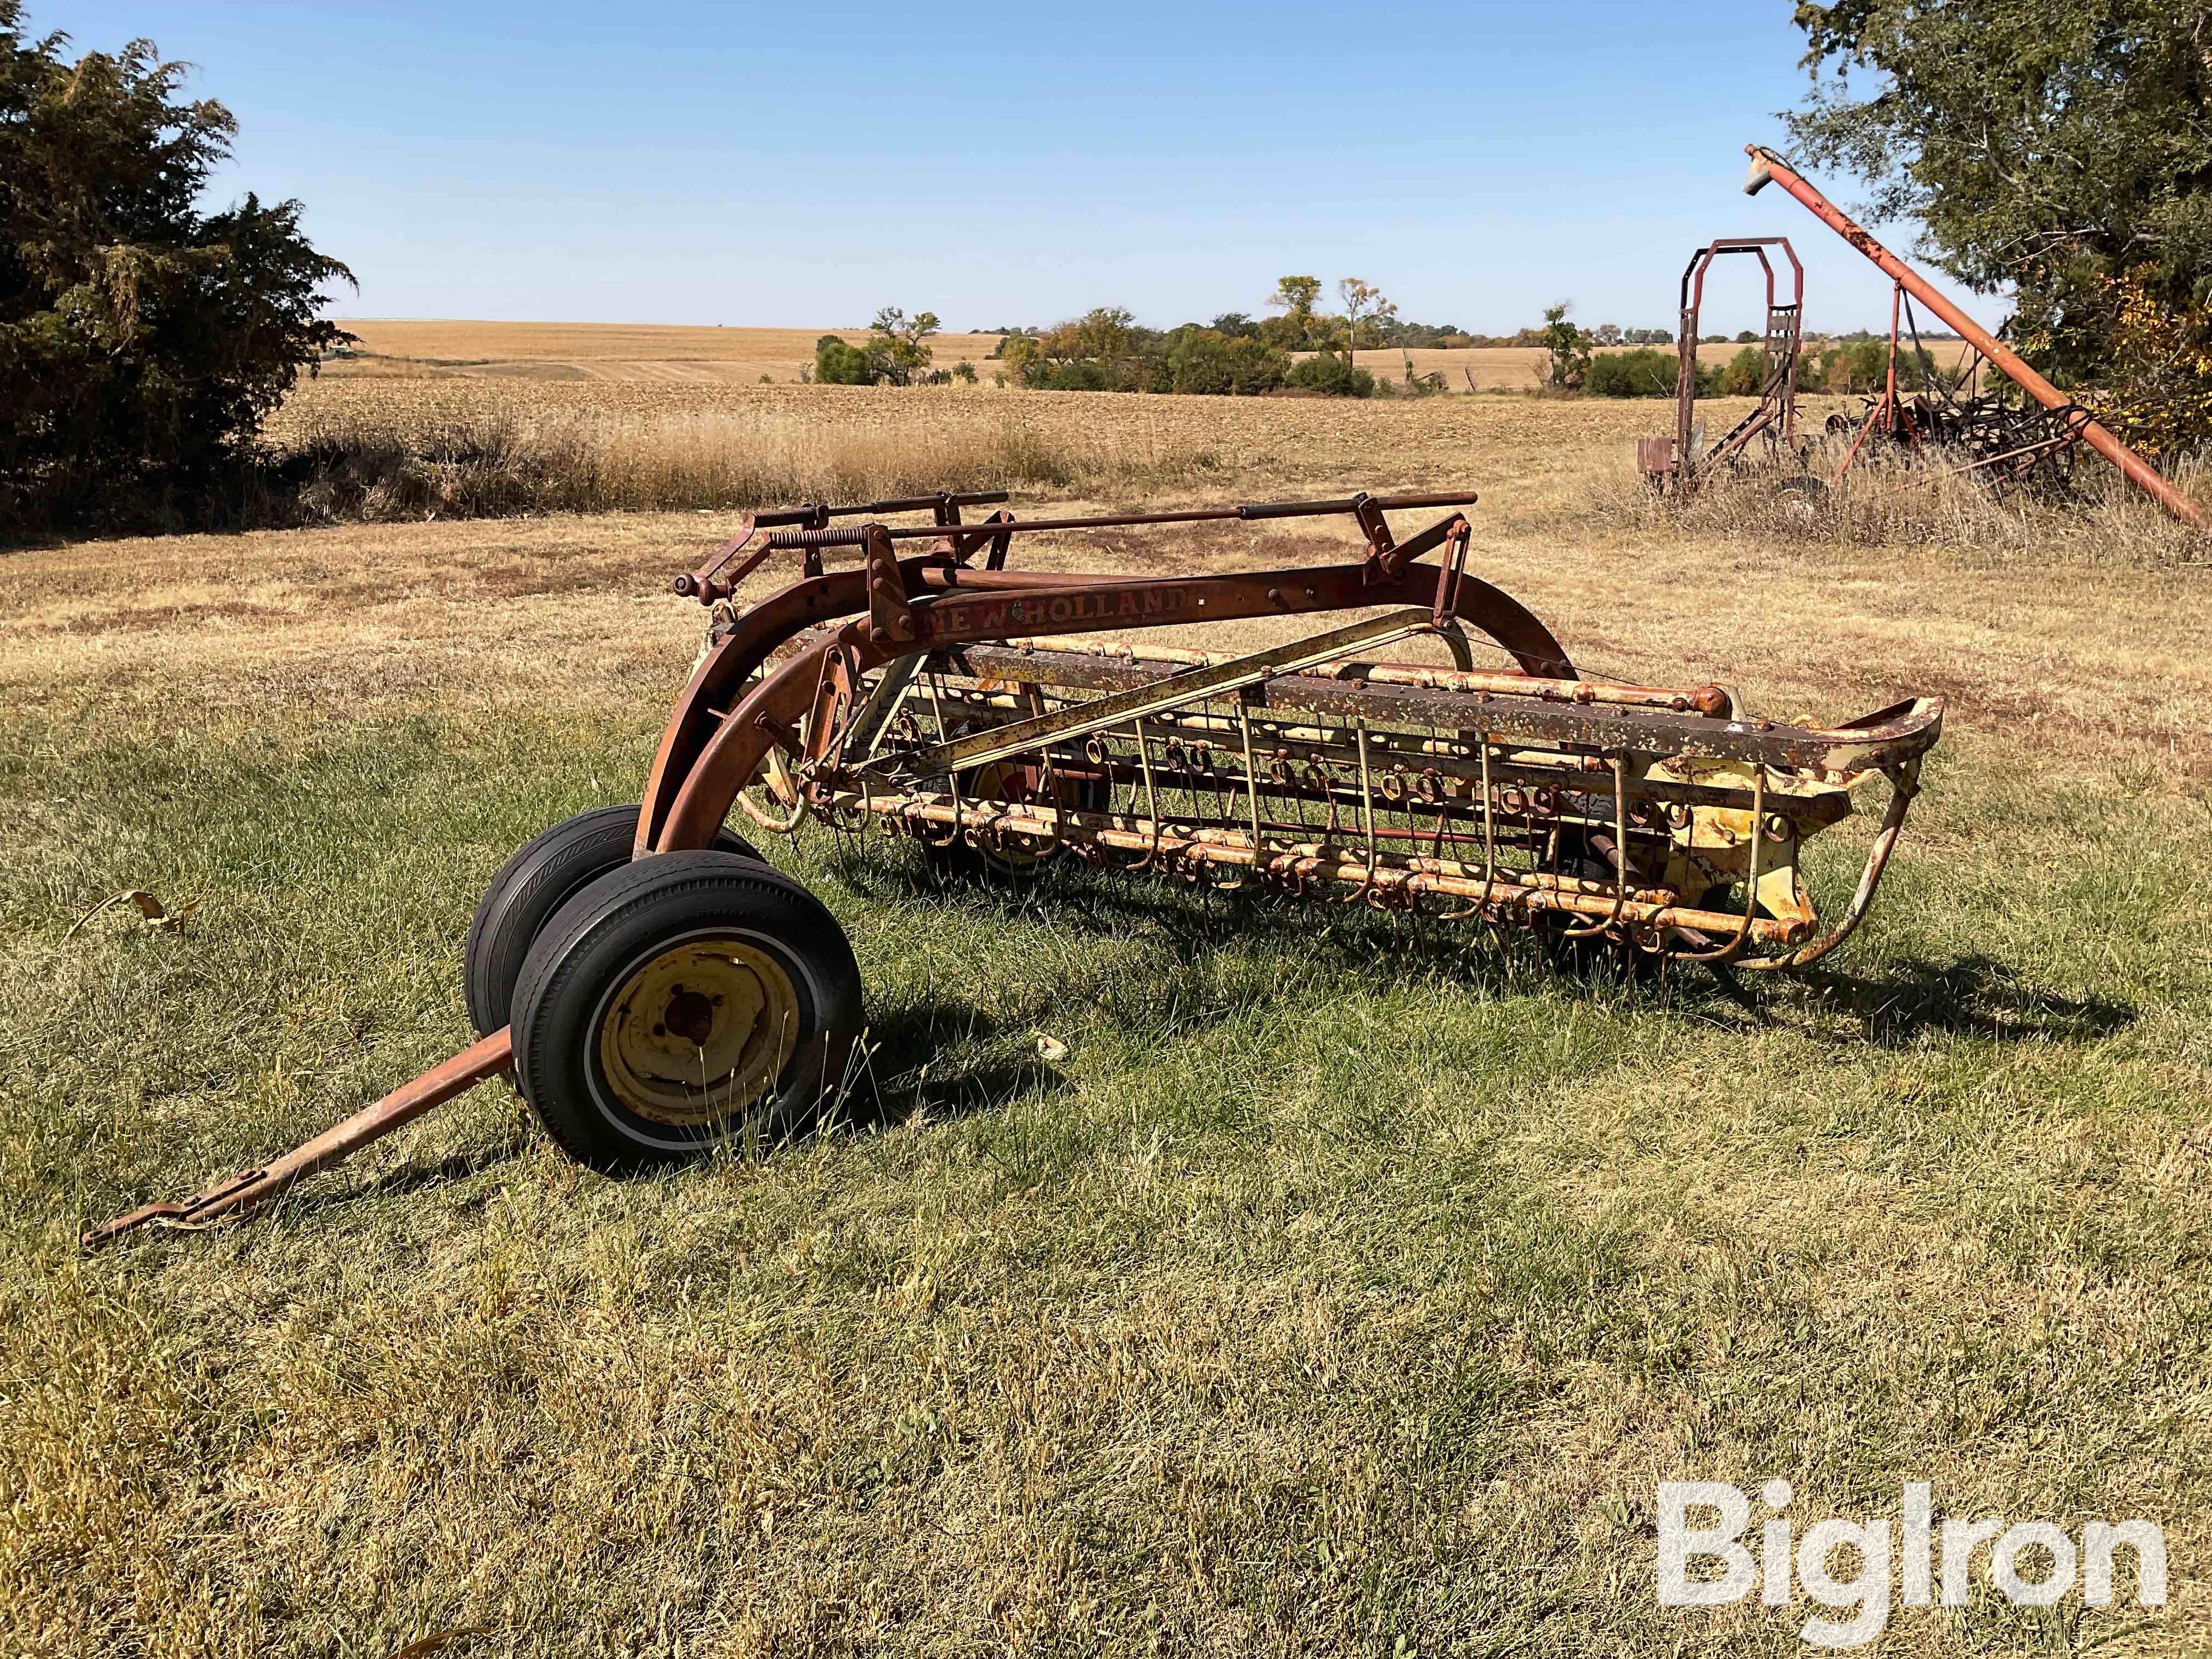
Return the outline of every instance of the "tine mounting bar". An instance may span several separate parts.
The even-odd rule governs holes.
[[[1139,688],[933,746],[912,755],[880,757],[870,765],[879,770],[898,770],[921,776],[986,764],[1052,742],[1073,739],[1205,696],[1220,696],[1282,675],[1326,664],[1365,646],[1387,644],[1432,629],[1430,611],[1414,607],[1206,668],[1170,677],[1154,686]]]

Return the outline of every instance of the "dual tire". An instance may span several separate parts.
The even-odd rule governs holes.
[[[471,1014],[481,1032],[511,1027],[518,1086],[550,1135],[577,1161],[612,1174],[694,1158],[728,1142],[770,1143],[792,1133],[843,1091],[863,1018],[860,973],[842,928],[811,893],[726,832],[714,848],[629,858],[637,808],[614,806],[566,821],[521,849],[493,881],[471,930],[465,974]]]

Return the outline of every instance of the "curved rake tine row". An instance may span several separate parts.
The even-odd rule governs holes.
[[[1004,509],[969,526],[962,508],[1004,500],[946,494],[853,508],[813,506],[750,518],[715,559],[675,584],[714,609],[715,635],[665,726],[640,807],[572,818],[518,852],[480,904],[465,970],[479,1042],[294,1154],[177,1204],[149,1206],[83,1235],[90,1246],[147,1222],[200,1225],[251,1207],[485,1077],[512,1068],[519,1088],[563,1151],[609,1171],[683,1160],[735,1139],[762,1146],[831,1110],[861,1067],[862,985],[842,931],[811,894],[729,833],[732,807],[761,828],[793,835],[808,820],[871,841],[911,837],[945,871],[1038,873],[1060,862],[1531,930],[1583,948],[1760,969],[1802,968],[1845,941],[1869,910],[1942,723],[1941,699],[1917,696],[1826,730],[1755,719],[1719,685],[1631,685],[1584,676],[1549,628],[1467,568],[1473,492],[1019,521]],[[1169,577],[1012,568],[1012,550],[1036,533],[1334,519],[1360,538],[1352,558],[1267,572]],[[1825,930],[1800,864],[1805,842],[1850,815],[1855,789],[1879,777],[1890,801],[1855,896]],[[740,611],[735,582],[778,554],[799,559],[799,578]],[[1238,652],[1234,625],[1266,620],[1291,642]],[[1445,515],[1401,540],[1389,515],[1441,507]],[[1162,643],[1165,627],[1199,631],[1197,642]]]

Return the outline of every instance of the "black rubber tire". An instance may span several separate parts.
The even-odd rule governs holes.
[[[848,1081],[847,1061],[863,1027],[862,982],[848,941],[835,918],[803,885],[768,865],[719,850],[656,854],[603,876],[569,899],[542,929],[523,966],[514,998],[514,1041],[519,1087],[547,1132],[574,1159],[605,1173],[622,1174],[695,1158],[741,1133],[774,1142],[800,1127]],[[667,1124],[639,1115],[616,1097],[603,1068],[599,1033],[611,1000],[632,973],[660,952],[699,936],[735,939],[775,959],[797,994],[789,1057],[771,1087],[744,1111],[702,1125]]]
[[[592,880],[629,862],[640,807],[634,804],[599,807],[558,823],[523,846],[499,869],[481,899],[466,938],[463,972],[464,991],[470,1017],[478,1036],[486,1036],[507,1024],[515,985],[530,946],[547,921],[565,902]],[[717,848],[760,861],[762,856],[750,843],[726,830],[717,837]]]

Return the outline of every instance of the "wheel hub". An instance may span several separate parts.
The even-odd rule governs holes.
[[[599,1036],[599,1060],[607,1082],[623,1106],[649,1121],[675,1126],[703,1126],[742,1113],[769,1096],[799,1036],[800,1001],[787,969],[770,953],[744,939],[717,938],[684,941],[650,956],[630,970],[607,1006]]]

